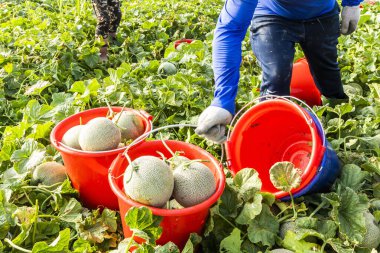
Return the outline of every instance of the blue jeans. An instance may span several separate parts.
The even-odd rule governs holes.
[[[279,16],[270,15],[254,16],[250,26],[251,34],[250,38],[253,51],[263,71],[263,77],[261,87],[261,95],[290,95],[290,83],[295,51],[295,43],[299,43],[307,59],[313,77],[316,84],[322,95],[328,98],[335,98],[342,99],[347,97],[343,90],[340,73],[337,61],[337,50],[338,38],[340,34],[339,9],[338,4],[334,10],[324,15],[314,19],[308,20],[296,21],[283,18]]]

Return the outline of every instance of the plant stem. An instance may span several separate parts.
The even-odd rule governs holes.
[[[11,247],[20,251],[28,253],[30,253],[33,251],[25,249],[15,244],[10,240],[7,238],[5,238],[4,241],[8,243]]]
[[[38,216],[39,208],[38,203],[38,199],[36,199],[35,210],[36,214],[35,212],[35,220],[33,224],[33,229],[32,240],[34,246],[35,243],[35,238],[37,230],[37,225],[39,214]]]
[[[321,202],[323,203],[320,203],[314,211],[310,214],[309,218],[312,218],[320,209],[324,207],[325,203],[326,202]]]
[[[297,217],[297,213],[295,209],[295,205],[293,196],[291,192],[289,190],[289,193],[291,200],[293,211],[293,218],[296,219]]]
[[[233,224],[226,218],[222,215],[218,213],[216,213],[216,214],[229,224],[231,226],[235,228],[238,228]]]
[[[285,220],[291,217],[294,217],[294,214],[289,214],[287,215],[286,215],[282,217],[279,219],[278,220],[279,224],[280,223]]]

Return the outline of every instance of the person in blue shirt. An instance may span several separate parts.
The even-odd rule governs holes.
[[[340,9],[335,0],[227,0],[220,14],[215,30],[213,44],[213,66],[215,82],[215,89],[214,98],[210,106],[205,109],[199,117],[196,133],[216,143],[222,143],[226,140],[225,133],[226,124],[229,124],[235,111],[235,98],[237,93],[239,78],[239,69],[241,61],[241,44],[250,25],[250,39],[253,51],[263,72],[260,95],[277,95],[281,96],[290,94],[290,82],[295,51],[295,42],[300,45],[307,59],[315,82],[322,95],[329,99],[346,99],[347,97],[343,90],[340,73],[337,61],[337,46],[339,34],[348,35],[355,31],[360,17],[360,0],[342,0],[341,22],[339,17]]]

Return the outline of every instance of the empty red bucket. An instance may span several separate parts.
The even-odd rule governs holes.
[[[290,95],[294,97],[298,98],[306,102],[310,106],[318,105],[322,105],[321,94],[317,87],[311,74],[307,60],[305,58],[301,58],[294,63],[293,68],[290,87]]]
[[[191,233],[201,233],[209,213],[209,209],[219,198],[223,192],[225,184],[225,176],[223,170],[220,166],[219,162],[210,154],[206,151],[194,145],[179,141],[169,140],[164,142],[174,151],[183,151],[182,155],[192,159],[199,159],[209,161],[204,163],[213,172],[216,182],[216,191],[209,199],[199,204],[194,206],[176,210],[170,210],[157,208],[148,206],[154,215],[163,217],[162,221],[160,225],[163,229],[162,234],[157,243],[162,245],[170,241],[183,248]],[[109,179],[109,183],[113,191],[116,195],[118,199],[124,234],[125,237],[130,237],[132,234],[125,222],[124,217],[128,210],[132,207],[139,207],[144,205],[134,201],[127,196],[123,190],[123,175],[129,163],[123,154],[119,154],[110,167]],[[148,155],[160,157],[157,151],[162,152],[168,159],[172,156],[168,151],[161,141],[154,140],[144,142],[137,146],[132,147],[128,150],[128,154],[131,160],[141,156]]]
[[[277,190],[271,182],[269,171],[272,165],[281,161],[289,161],[294,163],[296,167],[302,170],[302,181],[300,187],[291,191],[294,193],[306,187],[315,176],[321,161],[325,149],[322,143],[322,139],[319,135],[317,126],[307,111],[298,105],[288,100],[279,98],[264,101],[257,104],[248,109],[239,119],[230,134],[225,146],[226,146],[227,160],[230,170],[235,174],[243,168],[253,168],[257,171],[262,182],[262,191],[273,193],[278,199],[289,195],[287,192]]]
[[[126,147],[119,148],[114,150],[107,151],[91,152],[78,150],[65,146],[61,142],[63,136],[71,127],[81,124],[85,124],[92,119],[98,117],[105,117],[109,110],[107,107],[102,107],[84,111],[71,116],[58,123],[51,132],[50,139],[52,144],[60,153],[64,162],[69,177],[72,183],[74,188],[78,190],[81,201],[84,205],[89,208],[106,207],[112,209],[117,209],[118,205],[117,198],[109,186],[107,177],[109,168],[116,156],[124,151]],[[126,110],[132,110],[138,113],[144,121],[145,128],[145,132],[151,131],[152,127],[152,116],[143,111],[124,108]],[[113,112],[120,112],[123,108],[121,107],[112,107]]]

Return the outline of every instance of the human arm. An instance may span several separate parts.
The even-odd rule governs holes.
[[[239,71],[241,60],[241,46],[255,9],[257,4],[257,0],[227,0],[220,14],[215,30],[213,44],[213,65],[215,84],[215,89],[214,98],[210,106],[203,111],[199,118],[196,132],[217,143],[222,143],[225,139],[225,127],[231,120],[235,110],[235,98],[237,93],[239,78]]]

